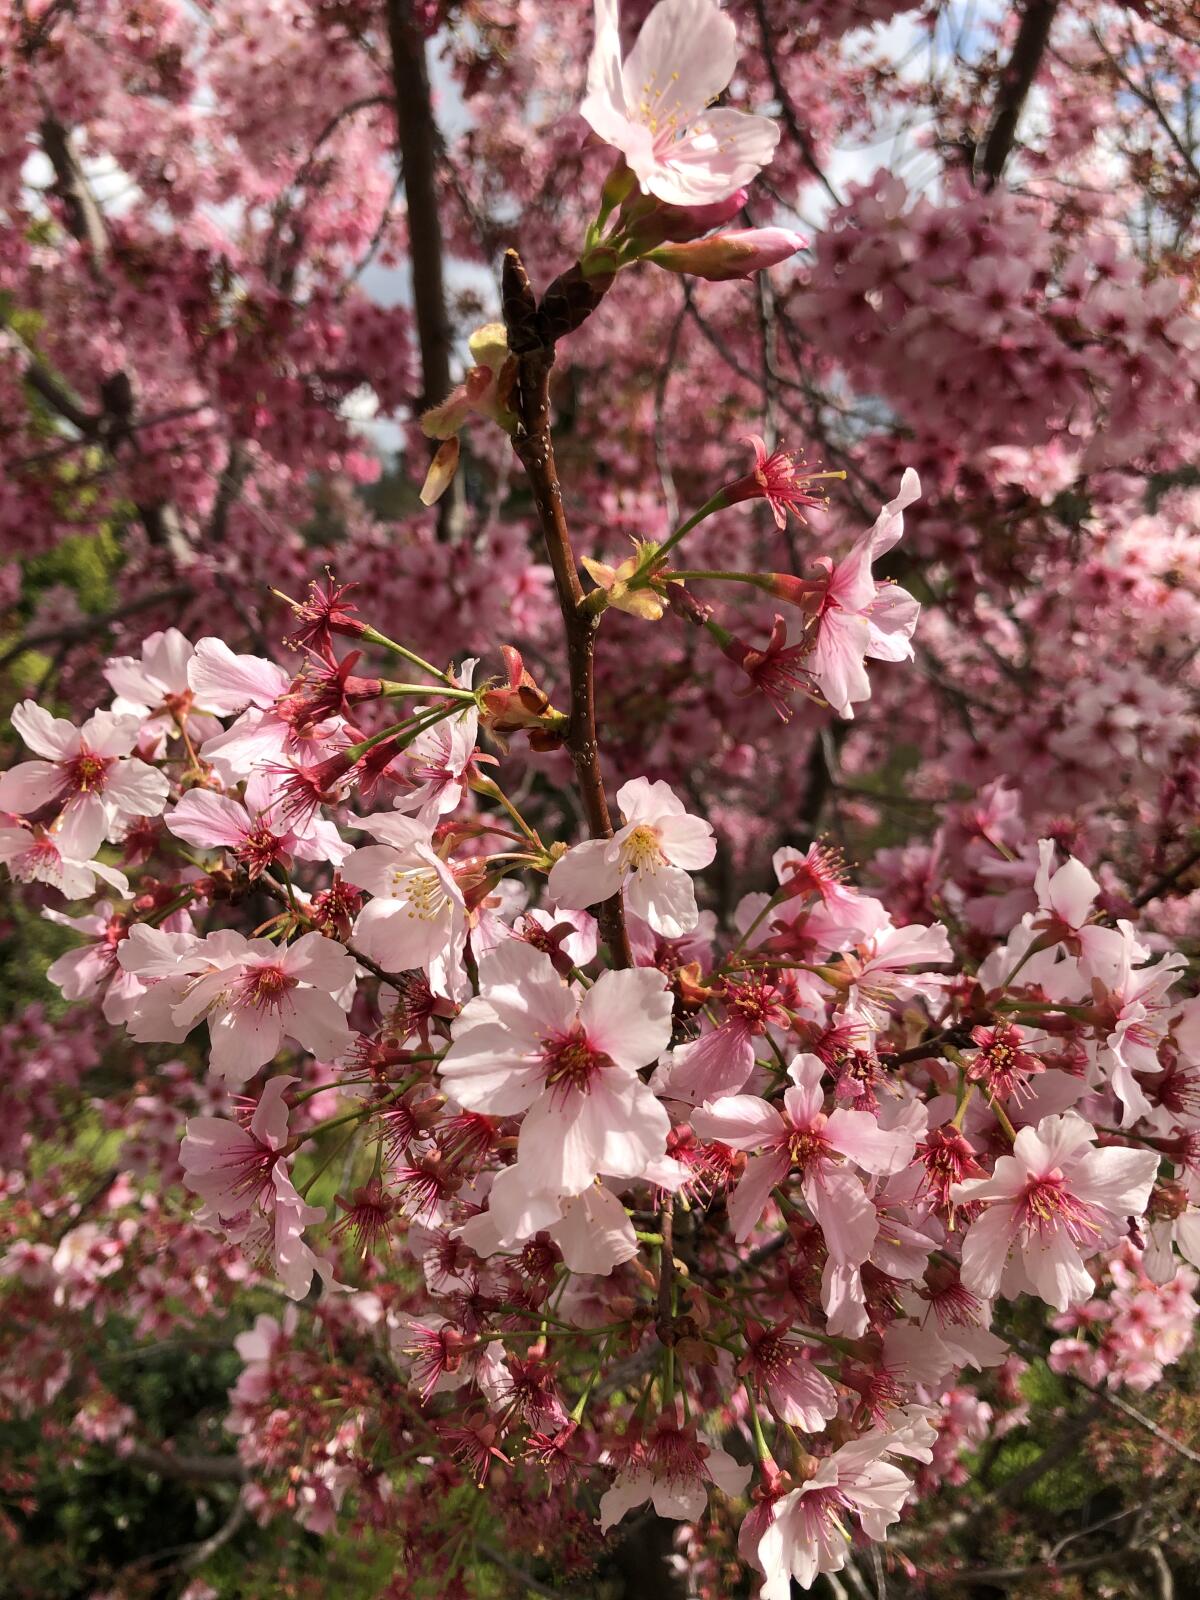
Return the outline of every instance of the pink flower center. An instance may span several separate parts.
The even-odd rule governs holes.
[[[1062,1228],[1076,1244],[1091,1243],[1100,1232],[1094,1209],[1070,1194],[1063,1171],[1057,1168],[1044,1175],[1030,1178],[1016,1203],[1016,1220],[1027,1235],[1035,1232],[1044,1239]]]
[[[62,858],[58,849],[49,837],[32,837],[29,846],[20,856],[13,859],[8,866],[15,881],[28,883],[34,881],[41,875],[49,875],[52,881],[57,878],[62,866]]]
[[[726,989],[725,1000],[728,1009],[741,1017],[753,1033],[764,1033],[769,1023],[786,1023],[786,1014],[779,1002],[778,990],[771,984],[753,978],[739,984],[729,984]]]
[[[831,1155],[831,1147],[827,1138],[822,1130],[826,1119],[823,1114],[818,1114],[812,1125],[803,1129],[793,1129],[787,1136],[787,1149],[791,1163],[802,1171],[807,1171]]]
[[[836,1486],[824,1486],[806,1491],[797,1502],[797,1510],[803,1518],[808,1538],[813,1541],[825,1544],[835,1532],[849,1541],[851,1535],[842,1520],[842,1514],[850,1509],[848,1500]]]
[[[846,880],[845,860],[837,848],[821,845],[813,849],[805,858],[788,864],[784,869],[787,874],[784,885],[790,897],[814,892],[824,899]]]
[[[100,793],[106,786],[108,769],[113,765],[113,759],[100,756],[82,746],[77,754],[63,765],[63,788],[73,794]]]
[[[280,966],[266,964],[249,969],[243,976],[237,987],[236,1004],[251,1006],[261,1010],[277,1009],[281,1006],[284,995],[298,986],[298,979],[290,975]]]
[[[650,1443],[649,1461],[654,1477],[671,1481],[695,1481],[704,1474],[704,1463],[709,1451],[686,1429],[679,1429],[663,1426],[656,1431]]]
[[[229,1190],[248,1206],[257,1204],[264,1210],[273,1191],[272,1170],[281,1153],[251,1135],[252,1145],[240,1147],[226,1154],[217,1164],[229,1174]]]
[[[795,1347],[776,1335],[768,1333],[754,1344],[751,1356],[753,1368],[759,1377],[768,1382],[774,1381],[786,1371],[795,1352]]]
[[[257,877],[281,856],[281,841],[264,825],[259,823],[248,831],[236,848],[234,853],[238,861],[245,865],[251,877]]]
[[[547,1041],[543,1050],[543,1067],[547,1086],[564,1090],[586,1090],[594,1077],[602,1070],[609,1060],[606,1056],[592,1049],[585,1034],[578,1030],[570,1034]]]

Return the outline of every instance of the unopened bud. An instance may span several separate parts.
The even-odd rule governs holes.
[[[740,188],[724,200],[707,205],[685,207],[668,205],[639,194],[628,200],[622,210],[622,222],[631,246],[641,255],[663,243],[693,241],[733,220],[741,210],[747,199],[747,190]]]
[[[802,236],[783,228],[738,230],[688,242],[665,244],[647,253],[646,259],[667,270],[712,281],[723,281],[749,277],[788,258],[804,247],[807,242]]]
[[[459,439],[456,435],[444,440],[434,454],[420,493],[421,504],[431,506],[439,500],[449,487],[456,472],[460,451]]]

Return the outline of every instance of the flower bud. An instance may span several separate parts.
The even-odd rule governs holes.
[[[500,646],[507,670],[507,682],[487,689],[482,696],[480,723],[503,743],[504,736],[522,729],[528,730],[533,748],[553,748],[561,742],[568,719],[551,705],[549,698],[525,669],[521,655],[514,647]]]
[[[419,495],[422,505],[431,506],[437,502],[450,486],[456,471],[461,447],[457,435],[452,435],[440,444],[432,459]]]
[[[685,207],[664,204],[640,193],[627,202],[622,210],[622,219],[629,242],[639,255],[663,243],[692,241],[732,220],[737,216],[747,199],[747,191],[742,187],[723,200],[706,205]]]
[[[712,281],[723,281],[749,277],[788,258],[804,247],[807,241],[800,235],[783,228],[739,230],[689,242],[665,244],[647,253],[644,258],[667,270]]]

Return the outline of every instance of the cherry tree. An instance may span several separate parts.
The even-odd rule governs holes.
[[[365,1594],[868,1595],[888,1585],[1017,1584],[1150,1562],[1166,1587],[1195,1453],[1181,1419],[1134,1401],[1189,1351],[1200,1271],[1200,1072],[1196,470],[1197,25],[1190,8],[1026,1],[1010,11],[915,3],[466,4],[25,0],[0,25],[7,112],[0,345],[9,746],[0,780],[0,859],[11,882],[12,1017],[2,1026],[2,1414],[16,1428],[36,1420],[67,1463],[105,1458],[216,1496],[188,1544],[94,1563],[96,1593],[270,1593],[269,1539],[320,1540],[315,1582]],[[990,1511],[1087,1443],[1113,1473],[1127,1434],[1157,1492],[1070,1536],[987,1534]],[[190,1346],[230,1363],[214,1412],[156,1427],[129,1373]],[[1009,1436],[1061,1428],[1007,1486],[988,1477]],[[32,1468],[15,1453],[4,1532],[24,1545]]]

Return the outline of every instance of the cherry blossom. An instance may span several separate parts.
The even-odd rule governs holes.
[[[826,1115],[821,1081],[825,1070],[818,1057],[801,1055],[790,1064],[782,1111],[751,1095],[722,1098],[692,1114],[695,1133],[739,1149],[762,1152],[751,1158],[728,1206],[736,1240],[747,1238],[760,1218],[772,1191],[794,1168],[798,1171],[805,1201],[821,1227],[832,1257],[844,1265],[855,1266],[867,1258],[877,1230],[877,1218],[858,1177],[838,1158],[845,1158],[869,1173],[887,1174],[899,1170],[911,1159],[915,1145],[910,1134],[886,1132],[869,1113],[838,1108]]]
[[[690,873],[706,867],[717,852],[709,823],[688,814],[668,784],[633,778],[619,790],[617,800],[625,823],[610,840],[591,840],[571,848],[552,867],[548,892],[563,907],[580,908],[594,905],[621,891],[631,911],[657,932],[676,938],[697,926],[698,914]]]
[[[843,1516],[856,1517],[867,1537],[881,1541],[898,1516],[914,1485],[901,1469],[886,1458],[887,1438],[869,1436],[845,1445],[818,1463],[813,1476],[772,1505],[772,1519],[752,1550],[753,1559],[767,1577],[762,1589],[763,1600],[786,1600],[793,1579],[802,1588],[810,1588],[819,1573],[840,1571],[845,1565],[850,1547]]]
[[[381,813],[360,820],[361,827],[382,843],[356,848],[341,865],[346,881],[370,892],[374,896],[358,915],[353,928],[355,947],[393,973],[437,963],[448,984],[455,984],[465,933],[465,899],[452,870],[432,849],[432,828],[418,819]]]
[[[12,713],[13,726],[40,760],[21,763],[0,775],[0,808],[27,817],[53,804],[59,806],[63,821],[72,820],[76,859],[88,859],[121,819],[160,814],[169,790],[164,776],[146,763],[129,755],[138,739],[139,720],[98,711],[78,729],[64,719],[52,717],[34,701],[24,701]]]
[[[595,0],[596,32],[588,73],[587,95],[579,111],[600,137],[618,149],[646,192],[674,206],[708,205],[732,194],[770,162],[780,131],[771,120],[724,107],[708,109],[733,77],[737,56],[734,23],[710,0],[659,0],[650,13],[631,52],[622,61],[616,0]]]
[[[600,1498],[601,1530],[609,1529],[635,1507],[651,1500],[658,1516],[690,1521],[698,1519],[705,1509],[709,1483],[713,1483],[726,1494],[737,1498],[742,1492],[750,1475],[750,1468],[738,1464],[729,1453],[702,1439],[692,1427],[680,1427],[664,1416],[633,1453],[633,1459],[618,1474],[615,1482]]]
[[[176,953],[160,933],[156,940],[130,938],[121,945],[117,957],[124,970],[139,976],[162,978],[135,1008],[134,1019],[143,1019],[151,1030],[141,1037],[181,1038],[202,1018],[207,1020],[212,1048],[210,1070],[237,1083],[245,1082],[276,1055],[285,1036],[323,1059],[334,1060],[349,1050],[351,1036],[345,1013],[353,992],[354,962],[342,946],[312,931],[284,948],[226,930],[189,942],[186,950]]]
[[[501,1116],[524,1113],[518,1140],[518,1165],[530,1190],[580,1195],[598,1175],[638,1178],[665,1152],[669,1121],[636,1072],[654,1060],[669,1043],[671,999],[661,974],[649,969],[604,972],[582,996],[561,980],[546,955],[516,940],[499,947],[480,963],[480,995],[467,1002],[453,1026],[453,1044],[441,1061],[440,1076],[447,1089],[465,1109]]]
[[[136,716],[141,724],[139,743],[153,752],[160,751],[163,741],[179,737],[184,731],[196,746],[221,731],[215,717],[204,707],[196,706],[187,670],[195,650],[179,629],[170,628],[150,634],[142,642],[140,658],[129,656],[111,658],[103,673],[114,693],[113,712],[119,716]]]
[[[1156,1152],[1095,1146],[1093,1130],[1077,1115],[1050,1116],[1018,1132],[1011,1156],[1001,1156],[991,1177],[963,1180],[950,1191],[957,1202],[992,1202],[966,1232],[962,1245],[963,1280],[968,1289],[989,1299],[1000,1293],[1032,1292],[1061,1311],[1075,1301],[1089,1298],[1095,1285],[1085,1265],[1088,1258],[1123,1234],[1126,1218],[1143,1213],[1159,1166]]]

